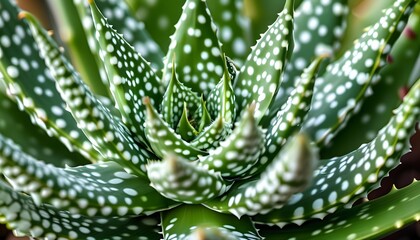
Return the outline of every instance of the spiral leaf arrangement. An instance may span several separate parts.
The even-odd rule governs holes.
[[[413,56],[419,56],[420,47],[414,40],[420,29],[418,4],[416,0],[398,0],[389,5],[374,24],[366,29],[350,48],[340,54],[340,44],[346,25],[347,1],[341,0],[287,0],[275,21],[248,52],[248,32],[251,21],[242,11],[243,1],[142,1],[92,0],[71,2],[74,15],[83,25],[83,40],[90,50],[84,53],[97,68],[84,70],[95,74],[82,75],[75,69],[83,69],[83,63],[76,68],[59,45],[30,13],[21,11],[10,0],[0,0],[0,113],[0,220],[17,234],[43,239],[355,239],[381,236],[406,224],[420,219],[420,189],[418,181],[401,190],[394,190],[382,198],[351,207],[355,200],[366,197],[399,162],[401,155],[407,151],[408,142],[420,113],[420,81],[415,82],[401,102],[390,95],[395,86],[401,85],[414,68]],[[146,26],[174,19],[172,6],[183,6],[165,57],[150,33],[159,31],[159,25],[149,33],[136,18],[136,10],[145,9],[151,13],[144,21]],[[387,123],[375,120],[372,109],[380,109],[382,113],[398,104],[397,108],[386,117]],[[350,150],[347,141],[368,142]],[[153,8],[169,15],[154,20]],[[343,148],[344,154],[327,154]],[[370,139],[365,139],[366,133],[374,131]],[[315,218],[323,220],[306,223]]]

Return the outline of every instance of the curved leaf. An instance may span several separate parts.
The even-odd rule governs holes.
[[[61,211],[49,205],[36,205],[31,198],[26,195],[15,192],[7,186],[0,180],[0,194],[3,198],[0,198],[0,222],[6,222],[9,228],[12,228],[19,232],[35,238],[39,238],[54,239],[58,238],[73,239],[85,239],[94,238],[108,240],[120,238],[139,239],[139,240],[148,239],[158,239],[161,237],[154,228],[148,224],[147,219],[142,220],[142,218],[88,217],[76,214],[70,214],[66,211]]]
[[[3,42],[0,46],[0,71],[7,86],[8,93],[16,100],[19,105],[20,109],[24,109],[30,116],[32,122],[45,130],[49,134],[59,139],[68,149],[77,151],[91,161],[97,161],[102,157],[94,150],[90,142],[79,128],[70,113],[64,110],[65,104],[60,95],[56,89],[54,81],[47,69],[43,60],[38,54],[39,50],[36,45],[28,26],[24,20],[18,20],[18,9],[9,1],[2,1],[2,14],[0,18],[4,26],[0,28],[0,32]]]
[[[404,151],[415,121],[417,121],[420,115],[420,79],[406,97],[386,126],[382,128],[375,139],[368,143],[360,146],[359,148],[348,154],[343,156],[321,161],[321,165],[317,170],[314,177],[313,184],[304,191],[293,196],[287,204],[281,209],[272,211],[265,215],[260,215],[254,218],[259,222],[272,223],[281,226],[287,223],[292,222],[300,224],[312,218],[322,218],[329,213],[335,212],[338,208],[342,208],[346,204],[348,205],[357,199],[364,196],[379,184],[381,179],[386,176],[388,172],[399,164],[399,159]]]

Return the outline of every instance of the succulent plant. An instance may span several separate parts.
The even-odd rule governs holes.
[[[377,187],[388,172],[397,166],[401,155],[409,150],[409,140],[420,114],[420,81],[415,81],[401,103],[394,93],[399,86],[407,84],[420,49],[414,38],[420,33],[419,6],[416,0],[400,0],[390,3],[377,20],[347,50],[340,47],[347,20],[348,2],[343,0],[287,0],[277,18],[249,51],[252,18],[242,12],[243,1],[134,1],[98,0],[51,1],[55,8],[71,12],[57,16],[77,19],[83,26],[82,38],[75,38],[71,30],[64,42],[73,42],[65,51],[30,13],[21,11],[10,0],[0,0],[0,7],[0,113],[0,220],[17,234],[42,239],[355,239],[378,237],[420,219],[420,185],[415,181],[404,189],[394,190],[382,198],[351,207],[353,203]],[[175,13],[179,18],[172,37],[159,36],[174,18]],[[152,36],[161,42],[170,41],[166,57]],[[147,32],[145,26],[155,26]]]

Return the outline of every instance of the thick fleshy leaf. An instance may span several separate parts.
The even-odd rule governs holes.
[[[161,117],[151,104],[149,98],[144,98],[143,103],[147,109],[147,114],[145,126],[145,133],[151,147],[156,155],[161,158],[169,154],[175,154],[191,161],[196,160],[200,156],[206,155],[206,152],[192,146],[187,142],[181,138],[181,136],[174,131]]]
[[[219,82],[211,91],[208,96],[207,101],[207,108],[211,117],[215,119],[220,115],[226,123],[233,123],[235,119],[236,115],[235,101],[235,97],[232,85],[232,82],[236,75],[236,71],[232,63],[226,56],[224,60],[223,76]]]
[[[188,110],[185,101],[184,103],[183,112],[177,128],[177,131],[184,140],[189,141],[190,141],[195,138],[195,137],[198,133],[196,129],[193,127],[188,118]]]
[[[372,89],[374,94],[366,99],[365,103],[362,106],[360,112],[350,119],[346,128],[339,132],[332,142],[323,149],[322,155],[328,157],[340,155],[353,149],[362,143],[370,141],[375,137],[378,130],[385,125],[388,120],[392,115],[392,110],[400,104],[401,100],[401,91],[409,84],[411,73],[415,68],[416,60],[420,54],[420,46],[419,42],[420,30],[420,11],[414,11],[410,17],[405,29],[393,47],[390,54],[387,57],[387,64],[379,73],[381,80]]]
[[[148,32],[145,27],[144,23],[137,20],[132,15],[125,1],[113,0],[96,0],[96,3],[102,11],[108,22],[112,25],[114,29],[123,34],[125,40],[130,43],[139,54],[147,60],[150,61],[151,66],[157,69],[163,69],[163,59],[164,55],[157,43],[153,40]]]
[[[260,158],[256,165],[249,171],[249,175],[253,175],[264,170],[266,167],[278,153],[286,142],[289,137],[300,129],[303,120],[309,109],[312,98],[313,89],[318,70],[324,57],[319,57],[307,68],[304,71],[301,76],[297,81],[295,85],[295,88],[291,93],[287,101],[277,113],[277,115],[272,120],[268,128],[265,136],[264,147],[265,151],[262,153]]]
[[[37,205],[44,203],[52,205],[58,209],[70,211],[73,214],[81,214],[91,216],[116,216],[137,215],[143,213],[149,213],[166,209],[177,205],[177,203],[164,198],[150,186],[147,179],[126,173],[123,168],[116,163],[112,162],[92,164],[73,168],[58,168],[37,160],[23,152],[20,148],[11,141],[0,136],[0,170],[15,190],[24,192],[30,194]]]
[[[208,126],[203,129],[194,140],[191,141],[190,144],[192,147],[204,150],[206,149],[215,148],[220,145],[220,141],[224,140],[232,131],[232,123],[226,123],[223,118],[224,117],[220,116],[215,120]]]
[[[174,67],[172,71],[171,79],[167,88],[161,104],[161,111],[163,118],[171,127],[175,129],[179,122],[183,113],[184,103],[188,104],[187,105],[187,109],[193,113],[199,108],[200,99],[196,93],[195,93],[189,88],[183,85],[178,79]]]
[[[186,240],[201,239],[247,240],[262,239],[255,228],[253,222],[247,217],[240,218],[240,220],[231,215],[217,213],[199,205],[185,205],[163,213],[162,216],[162,222],[163,236],[165,240],[174,239]]]
[[[21,146],[24,151],[39,159],[43,159],[47,163],[62,167],[66,165],[71,166],[76,166],[91,163],[77,152],[70,152],[58,139],[48,136],[45,131],[37,126],[32,124],[29,117],[26,113],[19,110],[15,102],[9,100],[5,94],[0,91],[0,135],[4,136],[12,140]],[[30,131],[27,130],[31,127]]]
[[[147,219],[138,218],[92,217],[88,217],[77,214],[71,214],[66,211],[61,211],[49,205],[44,204],[40,205],[36,205],[31,198],[26,195],[15,192],[0,180],[0,194],[3,198],[0,198],[0,222],[7,223],[10,228],[14,229],[18,232],[38,239],[54,239],[58,238],[71,239],[98,239],[105,240],[129,238],[130,239],[158,239],[161,237],[154,228],[148,224]]]
[[[0,34],[3,40],[0,46],[0,69],[9,94],[18,102],[20,108],[25,110],[30,116],[32,122],[47,131],[48,134],[57,138],[67,146],[71,150],[75,150],[79,152],[91,161],[98,161],[101,157],[93,148],[89,141],[78,127],[71,114],[65,110],[65,104],[55,87],[55,83],[47,69],[43,60],[38,54],[39,50],[36,45],[28,26],[24,20],[18,20],[18,9],[9,1],[2,1],[2,14],[0,16],[0,21],[3,25],[0,28]]]
[[[199,160],[201,164],[208,168],[221,173],[222,177],[233,178],[239,177],[248,170],[255,164],[263,150],[264,142],[263,131],[259,128],[253,115],[254,115],[255,105],[251,105],[245,113],[241,120],[227,139],[221,142],[219,147],[209,151],[209,155],[200,158]]]
[[[270,108],[269,115],[274,116],[280,107],[285,103],[302,71],[314,57],[327,54],[333,56],[340,45],[340,40],[346,28],[346,17],[348,13],[347,0],[334,0],[330,1],[316,0],[305,0],[296,10],[294,22],[294,32],[295,36],[293,53],[289,63],[286,68],[282,77],[282,82],[275,101]]]
[[[25,12],[20,14],[29,20],[33,33],[47,65],[56,81],[58,89],[69,110],[78,124],[93,145],[107,161],[112,160],[119,162],[122,166],[127,167],[130,171],[144,176],[145,166],[147,160],[154,157],[151,153],[140,148],[131,136],[131,134],[122,122],[119,116],[114,114],[101,103],[84,83],[78,74],[60,51],[54,41],[40,25],[33,16]]]
[[[290,222],[301,223],[312,218],[322,218],[328,214],[333,212],[347,204],[348,205],[354,202],[358,198],[363,197],[380,183],[380,179],[387,175],[388,172],[399,164],[399,158],[406,149],[406,145],[414,126],[420,115],[420,81],[417,81],[400,106],[395,111],[395,116],[392,117],[389,122],[378,134],[376,138],[367,144],[363,144],[356,150],[346,155],[321,161],[321,166],[317,169],[312,185],[306,190],[293,196],[287,204],[281,209],[272,211],[265,215],[260,215],[254,218],[259,222],[272,223],[280,226]]]
[[[123,121],[129,126],[130,130],[134,132],[141,142],[147,144],[147,140],[144,137],[144,131],[145,107],[142,103],[142,99],[147,96],[151,98],[151,104],[157,106],[162,101],[163,93],[163,89],[159,79],[149,64],[143,57],[138,54],[130,44],[126,42],[124,38],[112,28],[97,7],[93,0],[90,0],[90,3],[98,40],[100,45],[100,51],[103,58],[108,76],[110,80],[110,88],[116,103],[123,117]]]
[[[219,39],[223,44],[223,48],[227,55],[235,59],[235,62],[241,63],[249,53],[251,44],[251,31],[250,27],[251,23],[249,18],[244,15],[244,1],[240,0],[232,0],[228,1],[206,1],[210,10],[215,23],[219,29],[218,34]]]
[[[314,93],[311,109],[305,122],[302,128],[320,145],[324,145],[331,141],[338,131],[346,126],[347,120],[355,114],[360,108],[363,101],[367,96],[372,94],[372,86],[378,79],[378,72],[385,64],[385,60],[391,49],[405,25],[409,14],[415,1],[411,0],[394,1],[392,8],[385,9],[379,21],[367,29],[367,30],[359,39],[355,41],[353,48],[349,50],[339,59],[335,62],[329,65],[325,74],[317,80]]]
[[[286,239],[377,239],[410,223],[420,221],[420,204],[420,184],[418,181],[413,183],[409,186],[399,190],[395,188],[389,193],[381,198],[366,202],[352,208],[340,210],[320,221],[315,221],[306,223],[300,226],[289,226],[281,230],[277,229],[262,231],[266,240]]]
[[[163,73],[163,83],[169,83],[172,73],[173,64],[176,65],[176,73],[180,81],[195,92],[202,93],[206,96],[216,85],[223,74],[223,70],[224,66],[220,43],[217,37],[216,28],[210,15],[207,6],[206,1],[198,0],[187,0],[183,7],[183,12],[179,21],[175,26],[176,30],[171,37],[171,43],[165,59],[165,65]]]
[[[298,134],[287,143],[259,178],[244,182],[235,183],[229,191],[219,199],[210,200],[204,203],[204,205],[216,211],[225,212],[230,212],[239,218],[244,215],[253,215],[270,211],[282,207],[292,194],[299,192],[306,188],[312,178],[318,159],[317,153],[306,136],[302,134]]]
[[[269,107],[277,92],[281,81],[281,75],[284,69],[288,54],[292,51],[293,37],[293,0],[287,0],[284,8],[275,22],[268,29],[254,47],[247,59],[239,74],[234,86],[237,103],[238,113],[244,110],[246,106],[255,101],[256,107],[255,117],[260,121]]]
[[[176,155],[169,154],[161,161],[150,162],[147,168],[148,172],[148,176],[151,182],[151,186],[154,188],[164,196],[171,199],[182,202],[191,204],[196,203],[201,203],[224,193],[228,188],[228,186],[219,173],[209,169],[199,164],[185,160],[176,156]]]

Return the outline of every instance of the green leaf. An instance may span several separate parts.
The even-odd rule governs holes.
[[[409,14],[415,1],[411,0],[394,2],[393,6],[385,10],[379,21],[367,29],[367,30],[359,39],[355,41],[353,48],[347,51],[344,56],[328,66],[325,74],[317,80],[315,87],[314,95],[310,111],[302,128],[321,146],[329,143],[339,130],[345,127],[349,119],[359,110],[364,99],[373,92],[371,87],[378,79],[378,72],[385,64],[385,60],[406,22]]]
[[[207,101],[207,108],[211,117],[215,119],[220,115],[226,123],[233,123],[236,117],[235,99],[234,90],[233,92],[232,82],[235,77],[236,72],[229,59],[226,56],[224,59],[224,70],[222,79],[218,83],[215,88],[212,89],[208,96]]]
[[[150,99],[146,98],[142,100],[147,109],[147,113],[145,127],[145,133],[148,140],[155,154],[159,157],[163,157],[168,154],[175,154],[191,161],[197,160],[198,156],[206,155],[206,152],[192,146],[189,143],[182,139],[180,135],[176,134],[174,130],[161,118],[157,112],[150,103]]]
[[[298,134],[288,142],[275,158],[273,161],[258,178],[248,181],[235,183],[230,190],[220,198],[211,200],[204,203],[207,207],[219,212],[230,212],[239,218],[244,215],[248,216],[271,211],[282,207],[289,198],[294,194],[300,192],[306,188],[312,178],[318,157],[309,140],[304,134]]]
[[[125,1],[113,0],[96,0],[96,3],[102,11],[108,22],[112,25],[114,29],[123,34],[125,40],[131,44],[139,53],[143,57],[150,62],[151,66],[156,69],[163,69],[163,59],[164,55],[157,43],[153,40],[148,32],[145,27],[144,23],[135,19],[131,13],[129,8]]]
[[[222,177],[235,178],[240,176],[251,168],[255,164],[263,150],[264,145],[264,141],[262,129],[260,129],[253,116],[255,108],[255,105],[251,105],[245,113],[241,120],[227,139],[220,143],[218,148],[210,150],[208,155],[199,159],[200,163],[206,167],[221,173]]]
[[[195,139],[190,142],[190,145],[195,148],[204,150],[218,147],[221,141],[231,134],[233,124],[231,123],[226,123],[223,118],[224,117],[220,116],[215,120],[208,126],[203,129],[198,135]]]
[[[20,233],[39,239],[54,239],[58,238],[71,239],[86,239],[93,238],[106,240],[111,239],[123,238],[136,239],[159,239],[160,235],[155,231],[154,227],[147,224],[147,219],[141,218],[91,217],[75,214],[71,214],[66,211],[61,211],[49,205],[44,204],[40,205],[36,205],[31,198],[26,195],[15,192],[1,181],[0,182],[0,217],[0,222],[7,223],[8,227],[14,229]]]
[[[379,185],[381,179],[387,175],[389,171],[398,166],[400,157],[405,150],[406,146],[414,125],[420,115],[420,81],[417,81],[395,113],[386,126],[379,131],[376,138],[367,144],[363,144],[359,148],[348,154],[343,156],[321,161],[321,166],[317,169],[312,185],[306,190],[293,196],[287,204],[281,209],[272,211],[265,215],[256,216],[255,220],[259,222],[270,223],[276,224],[280,226],[292,222],[300,224],[312,218],[323,218],[329,213],[335,212],[336,210],[352,203],[358,198],[366,196],[367,193]]]
[[[151,98],[151,103],[156,107],[162,101],[163,93],[164,92],[159,79],[147,61],[136,52],[130,44],[125,41],[123,37],[112,28],[103,16],[93,1],[90,2],[95,27],[97,32],[100,49],[110,81],[110,88],[116,103],[123,117],[123,122],[126,123],[130,130],[133,131],[142,143],[147,144],[147,140],[144,136],[144,131],[145,107],[142,103],[142,99],[147,96]]]
[[[183,12],[179,21],[175,26],[176,30],[171,37],[171,43],[165,59],[165,66],[163,72],[163,82],[167,83],[170,81],[173,63],[177,66],[175,70],[178,77],[185,86],[189,87],[195,92],[202,93],[206,96],[216,85],[223,74],[223,58],[221,50],[221,44],[217,37],[216,28],[210,15],[205,1],[197,0],[187,0],[183,7]]]
[[[295,88],[291,93],[287,101],[277,113],[277,115],[271,120],[265,136],[264,147],[265,151],[261,155],[259,160],[255,166],[249,171],[249,175],[253,175],[264,170],[268,164],[270,164],[273,158],[279,153],[289,137],[296,132],[299,131],[304,118],[309,110],[310,104],[312,99],[313,89],[318,70],[325,56],[321,56],[314,60],[310,66],[306,68],[295,84]]]
[[[39,24],[33,16],[26,12],[22,12],[21,16],[27,18],[30,24],[33,33],[47,65],[56,81],[58,89],[69,110],[78,124],[93,145],[107,161],[112,160],[116,161],[133,172],[139,175],[145,175],[145,165],[148,159],[155,157],[146,150],[141,149],[131,136],[131,134],[122,122],[119,116],[111,113],[93,94],[84,83],[78,74],[60,51],[58,47],[54,41]]]
[[[413,69],[415,69],[416,60],[420,53],[420,45],[416,36],[420,36],[420,4],[417,2],[416,9],[410,17],[404,31],[396,42],[387,58],[388,65],[381,69],[379,73],[381,79],[372,89],[374,94],[368,97],[362,106],[360,112],[350,119],[347,127],[340,131],[331,143],[324,148],[321,154],[327,157],[336,156],[355,148],[362,143],[370,141],[376,136],[376,132],[383,126],[392,115],[392,110],[400,104],[401,100],[401,90],[408,86]]]
[[[197,203],[201,203],[224,193],[228,188],[228,186],[219,173],[208,169],[204,166],[194,163],[171,154],[167,154],[162,161],[158,161],[150,162],[147,168],[148,172],[148,176],[151,182],[151,186],[154,188],[164,196],[171,199],[182,202],[192,204]]]
[[[182,139],[187,140],[185,141],[190,141],[195,138],[195,137],[198,133],[191,124],[188,118],[188,110],[185,102],[184,101],[183,113],[180,120],[177,128],[177,132],[181,135]]]
[[[215,23],[219,29],[218,33],[218,37],[223,43],[223,48],[228,56],[231,56],[237,62],[241,63],[249,53],[251,44],[251,31],[250,27],[251,23],[249,18],[244,15],[244,1],[240,0],[234,0],[230,1],[207,1],[208,6]]]
[[[210,210],[202,206],[196,205],[184,205],[175,209],[162,213],[162,226],[164,239],[219,239],[228,240],[241,239],[245,240],[256,239],[262,239],[258,233],[253,224],[247,216],[240,219],[240,220],[231,215],[221,214]]]
[[[284,69],[287,58],[287,53],[292,51],[293,37],[293,0],[287,0],[285,7],[273,25],[271,25],[254,47],[250,55],[249,54],[244,66],[242,67],[234,86],[238,109],[237,110],[240,114],[251,102],[256,102],[256,109],[255,116],[258,122],[261,120],[277,92],[280,84],[281,75]]]
[[[294,48],[289,62],[282,77],[282,81],[274,103],[270,106],[269,115],[275,115],[277,111],[286,101],[291,92],[294,88],[295,84],[304,68],[313,60],[314,56],[319,56],[327,54],[333,56],[339,48],[342,36],[346,29],[348,8],[345,0],[334,0],[330,1],[316,0],[305,0],[296,10],[294,22],[294,33],[296,37],[294,40]]]
[[[42,159],[47,163],[62,167],[66,165],[71,166],[83,165],[89,163],[89,161],[77,152],[70,152],[57,138],[49,137],[45,131],[37,126],[32,124],[29,117],[26,113],[19,110],[15,102],[8,99],[7,96],[0,91],[0,135],[4,136],[12,140],[21,146],[24,151],[29,153],[36,158]],[[59,111],[63,111],[65,110],[55,109]]]
[[[174,68],[173,67],[171,79],[167,88],[161,104],[161,111],[164,119],[171,127],[175,129],[181,119],[183,107],[185,102],[189,111],[193,112],[199,108],[199,102],[200,100],[197,94],[195,93],[189,88],[183,85],[178,79]]]
[[[1,58],[0,59],[0,71],[7,86],[8,94],[15,99],[19,105],[20,109],[24,109],[30,116],[32,122],[47,131],[48,135],[58,138],[68,149],[77,151],[91,161],[96,161],[102,158],[92,147],[90,142],[79,128],[70,113],[64,110],[65,104],[55,87],[55,83],[48,71],[43,60],[38,54],[38,49],[33,38],[28,26],[24,20],[18,20],[18,9],[9,0],[2,3],[2,14],[0,18],[4,25],[0,30],[0,34],[4,40],[0,47]]]
[[[73,168],[60,168],[49,165],[37,160],[23,152],[18,146],[8,139],[4,138],[0,134],[0,156],[2,160],[0,163],[0,169],[14,189],[18,191],[23,191],[30,194],[36,204],[46,203],[51,205],[58,209],[70,211],[73,214],[81,214],[89,216],[117,216],[136,215],[144,213],[150,213],[167,209],[178,204],[172,201],[164,198],[150,186],[147,179],[126,173],[124,169],[116,163],[112,162],[92,164]]]
[[[275,229],[267,231],[261,231],[267,240],[274,239],[348,239],[378,239],[393,231],[400,229],[401,227],[420,220],[420,184],[417,180],[409,186],[399,190],[395,188],[389,193],[381,198],[366,202],[349,209],[343,209],[327,217],[321,221],[315,221],[306,223],[300,226],[289,226],[281,230]]]

